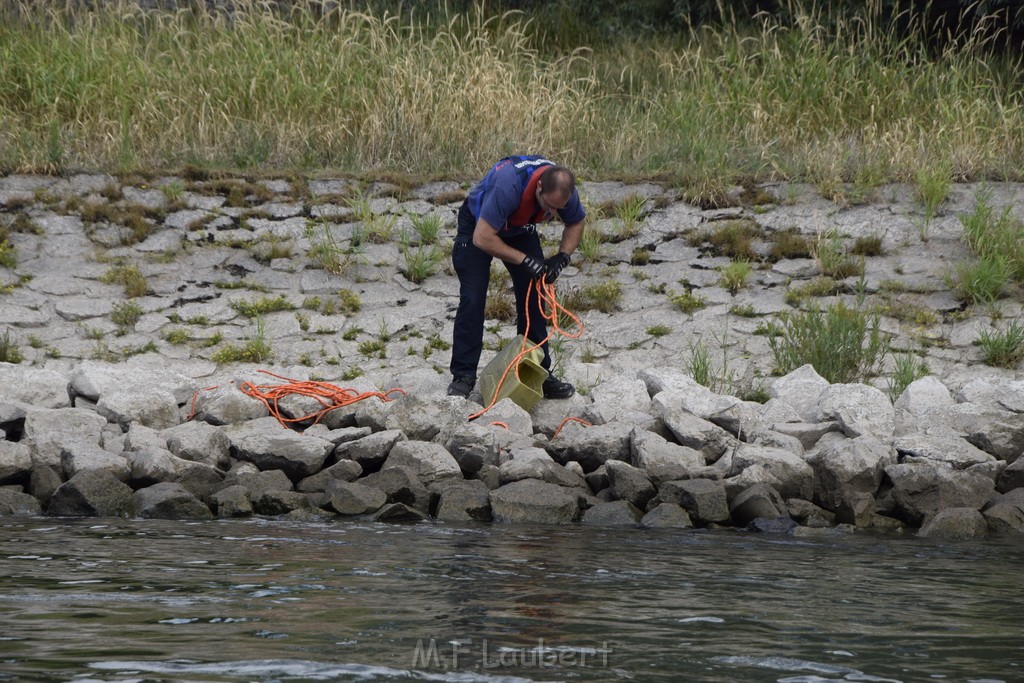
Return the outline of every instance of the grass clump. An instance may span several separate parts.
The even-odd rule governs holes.
[[[107,284],[117,284],[124,287],[125,297],[134,298],[146,295],[150,291],[148,282],[136,265],[118,265],[112,267],[98,279]]]
[[[172,328],[162,335],[165,341],[172,345],[184,345],[188,343],[191,338],[188,330],[184,328]]]
[[[580,238],[578,248],[578,252],[584,260],[594,262],[600,261],[602,250],[602,245],[605,240],[605,234],[596,226],[591,226],[584,230]]]
[[[979,260],[972,262],[963,262],[958,264],[951,279],[951,287],[956,290],[961,300],[976,303],[991,303],[1006,292],[1011,281],[1024,283],[1024,223],[1013,218],[1009,205],[999,214],[991,204],[992,190],[983,190],[977,194],[975,210],[970,214],[960,218],[964,228],[964,240]]]
[[[432,245],[437,243],[443,224],[441,216],[436,213],[430,213],[422,215],[410,215],[409,218],[416,234],[421,245]]]
[[[894,354],[894,369],[887,381],[891,399],[894,403],[908,386],[913,382],[928,375],[930,370],[926,362],[914,354],[909,352]]]
[[[884,254],[882,235],[871,235],[856,238],[850,250],[850,254],[866,257],[880,256]]]
[[[822,275],[841,280],[856,275],[862,275],[864,268],[864,263],[853,260],[845,251],[842,239],[835,230],[830,230],[819,234],[816,242],[812,247],[812,256],[815,260]]]
[[[503,267],[493,264],[490,273],[487,299],[485,305],[485,318],[509,322],[514,319],[516,315],[514,298],[511,286],[511,280],[509,274]]]
[[[614,237],[614,241],[621,241],[638,235],[641,228],[641,218],[646,201],[645,197],[631,194],[616,205],[614,212],[619,227]]]
[[[784,312],[778,316],[780,334],[767,336],[776,362],[776,373],[784,375],[805,364],[811,364],[820,375],[832,384],[854,382],[873,375],[887,352],[887,342],[880,329],[880,317],[858,308],[851,308],[838,301],[823,310],[814,305],[807,311]]]
[[[979,336],[978,343],[982,350],[983,360],[985,364],[995,367],[1013,368],[1019,365],[1024,359],[1024,325],[1014,320],[1005,329],[992,332],[985,330]]]
[[[833,296],[844,292],[843,286],[831,277],[818,276],[799,286],[788,288],[784,296],[784,301],[791,306],[801,306],[807,298]]]
[[[776,234],[772,241],[770,252],[771,260],[776,261],[788,259],[811,258],[812,254],[811,245],[808,239],[795,230],[786,230]]]
[[[588,310],[595,309],[605,313],[610,313],[617,310],[622,297],[622,284],[615,280],[609,279],[582,287],[581,292],[584,302],[578,310]]]
[[[763,238],[763,231],[757,224],[749,220],[730,220],[722,222],[713,230],[696,233],[690,240],[691,246],[700,246],[706,243],[710,244],[712,253],[717,256],[723,256],[736,260],[755,261],[759,258],[754,246],[754,241]]]
[[[261,297],[258,299],[250,301],[246,300],[238,300],[230,302],[231,308],[247,318],[256,318],[274,312],[294,310],[295,307],[289,302],[283,294],[276,297]]]
[[[659,338],[667,335],[672,332],[672,328],[664,325],[655,325],[647,328],[646,333],[652,337]]]
[[[121,336],[131,331],[142,316],[144,311],[138,304],[133,301],[130,301],[114,304],[111,316],[111,320],[118,328],[118,335]]]
[[[420,284],[428,278],[436,273],[443,257],[442,251],[435,245],[420,245],[414,248],[406,242],[402,249],[404,265],[401,269],[402,274],[411,282],[415,284]]]
[[[934,164],[921,166],[914,174],[916,199],[921,203],[924,211],[924,221],[926,226],[935,218],[942,203],[948,198],[951,187],[951,174],[952,166],[948,161]]]
[[[650,262],[651,254],[650,249],[639,247],[633,249],[630,259],[630,265],[635,266],[642,266],[646,265]]]
[[[4,332],[0,339],[0,362],[15,364],[20,363],[25,359],[16,341],[12,336],[10,328]]]
[[[255,321],[255,334],[241,345],[228,344],[218,349],[211,355],[211,359],[217,363],[244,362],[258,363],[272,359],[273,355],[272,350],[266,338],[266,326],[263,318],[257,317]]]
[[[731,262],[720,270],[720,285],[734,295],[747,286],[747,281],[753,269],[751,264],[747,261],[740,260]]]
[[[707,306],[705,299],[688,290],[676,295],[671,295],[670,300],[673,306],[684,313],[691,314]]]

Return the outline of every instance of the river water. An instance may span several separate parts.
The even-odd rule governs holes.
[[[588,528],[306,523],[260,520],[199,522],[6,518],[0,525],[0,680],[369,681],[373,680],[482,681],[1024,681],[1024,537],[959,544],[912,537],[859,534],[807,538],[718,531],[593,530]]]

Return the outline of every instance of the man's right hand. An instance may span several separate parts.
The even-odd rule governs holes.
[[[526,255],[520,265],[525,268],[532,279],[541,279],[545,273],[545,267],[544,263],[539,261],[528,255]]]

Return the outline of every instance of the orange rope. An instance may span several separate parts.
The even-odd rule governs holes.
[[[385,402],[391,401],[389,395],[395,391],[405,395],[405,391],[399,388],[394,388],[384,392],[373,391],[360,393],[352,389],[344,389],[328,383],[316,381],[300,381],[277,375],[265,370],[258,371],[289,383],[284,385],[255,385],[250,382],[243,382],[239,388],[242,392],[264,403],[271,414],[285,427],[290,423],[297,423],[312,420],[315,425],[330,411],[351,405],[367,398],[376,397]],[[279,400],[291,395],[299,395],[313,397],[322,405],[323,409],[303,416],[292,418],[284,417],[279,408]]]
[[[495,426],[503,428],[506,430],[510,429],[508,425],[504,422],[498,421],[493,421],[488,425],[491,426]]]
[[[210,391],[219,388],[219,385],[216,385],[204,388],[203,388],[196,391],[193,396],[191,402],[191,410],[190,414],[186,417],[186,421],[190,421],[195,417],[196,413],[196,405],[198,396],[201,392]]]
[[[497,396],[510,371],[514,369],[516,378],[519,379],[519,363],[524,357],[535,349],[539,348],[557,333],[572,339],[579,339],[583,332],[583,325],[580,319],[561,305],[557,300],[554,285],[542,279],[529,281],[526,295],[525,312],[525,326],[521,351],[512,361],[503,373],[497,384],[494,394],[494,399],[482,410],[469,416],[468,420],[473,420],[484,414],[495,405]],[[542,316],[548,323],[550,328],[547,336],[542,340],[528,347],[528,338],[530,327],[529,304],[535,285]],[[558,322],[560,313],[568,316],[575,324],[577,330],[571,333],[562,328]]]
[[[566,417],[562,422],[556,430],[552,436],[552,441],[556,438],[565,425],[570,422],[576,422],[588,427],[594,426],[587,421],[580,418],[574,417]]]

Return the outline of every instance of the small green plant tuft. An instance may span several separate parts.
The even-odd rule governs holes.
[[[852,276],[862,274],[864,269],[864,263],[850,258],[844,249],[842,239],[834,229],[819,234],[816,242],[812,249],[812,255],[816,262],[822,275],[841,280]]]
[[[11,330],[8,328],[0,338],[0,362],[15,364],[20,363],[25,359],[16,341],[12,336]]]
[[[187,329],[183,328],[172,328],[164,333],[163,336],[164,340],[173,345],[182,345],[187,344],[190,340],[190,335]]]
[[[136,303],[132,301],[119,303],[114,305],[111,315],[111,319],[118,328],[118,336],[122,336],[132,330],[143,314],[143,309]]]
[[[745,304],[741,305],[733,305],[729,310],[730,314],[744,318],[751,318],[758,317],[758,314],[755,308],[752,304]]]
[[[630,265],[635,266],[642,266],[646,265],[650,262],[651,254],[651,250],[641,247],[633,249],[630,259]]]
[[[771,260],[776,261],[790,259],[811,258],[812,254],[811,245],[808,239],[795,230],[790,229],[777,233],[772,241],[770,252]]]
[[[672,328],[665,325],[655,325],[647,328],[646,333],[652,337],[659,338],[667,335],[672,332]]]
[[[871,235],[856,238],[850,250],[852,254],[865,257],[871,257],[884,255],[883,242],[882,236],[878,235]]]
[[[681,293],[682,294],[670,296],[671,303],[678,309],[684,313],[691,314],[705,307],[707,302],[704,298],[694,294],[690,291],[685,291]]]
[[[831,383],[849,383],[874,375],[887,350],[887,342],[880,329],[880,315],[871,314],[859,308],[850,308],[842,302],[837,302],[823,310],[814,305],[807,311],[789,311],[779,314],[781,335],[767,337],[775,358],[777,374],[785,374],[805,364],[811,364],[820,375]]]
[[[981,332],[978,342],[982,350],[984,363],[994,367],[1013,368],[1019,365],[1024,359],[1024,324],[1014,321],[1002,330],[991,332],[987,330]]]
[[[891,401],[895,402],[908,386],[913,382],[927,375],[930,371],[926,362],[913,353],[909,352],[894,354],[894,369],[892,375],[887,379]]]
[[[262,297],[254,301],[240,300],[232,301],[230,305],[235,310],[242,315],[249,318],[255,318],[274,312],[294,310],[295,307],[289,302],[283,294],[276,297]]]
[[[619,222],[619,229],[615,237],[615,241],[621,241],[635,236],[640,233],[641,223],[640,219],[647,201],[645,197],[634,195],[630,195],[617,204],[615,208],[615,215]]]
[[[443,224],[442,218],[439,214],[431,212],[423,215],[410,215],[409,218],[418,237],[420,245],[431,245],[436,244]]]
[[[137,266],[133,265],[117,265],[112,267],[98,279],[107,284],[118,284],[124,286],[125,297],[132,298],[146,295],[149,291],[149,284]]]
[[[949,195],[951,187],[951,165],[949,161],[920,167],[915,174],[916,197],[921,203],[924,209],[924,227],[922,237],[926,235],[927,225],[936,217],[939,208]]]
[[[732,294],[736,294],[747,285],[747,281],[752,271],[752,266],[750,262],[743,260],[738,260],[730,263],[721,269],[720,284]]]
[[[244,362],[258,363],[270,360],[273,356],[271,348],[266,338],[266,325],[262,317],[256,317],[255,322],[255,334],[241,346],[228,344],[213,353],[211,359],[217,363]]]
[[[595,309],[605,313],[610,313],[617,309],[622,297],[622,284],[615,280],[607,279],[606,280],[584,286],[581,291],[586,304],[578,310],[588,310]]]

